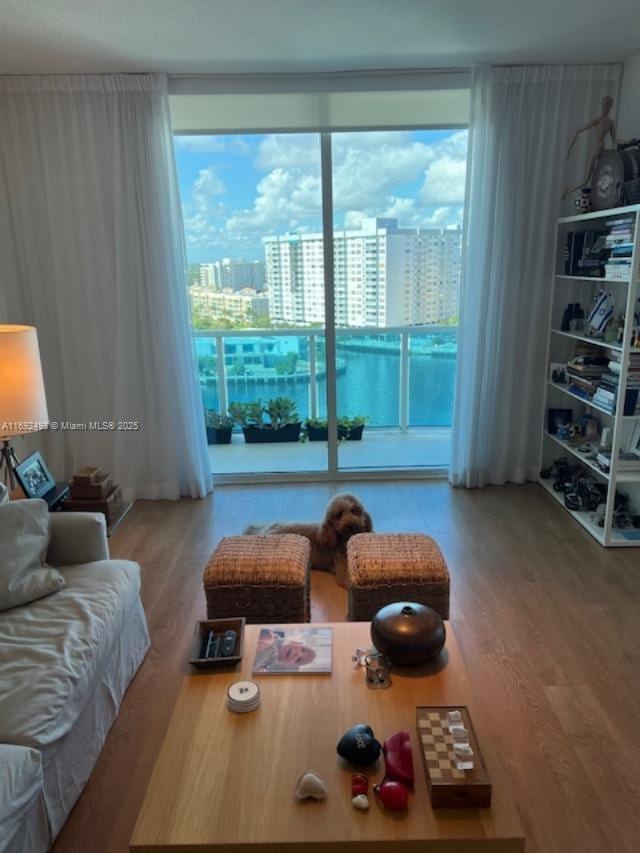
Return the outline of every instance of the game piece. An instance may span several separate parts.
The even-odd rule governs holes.
[[[456,757],[458,770],[468,770],[473,769],[474,764],[473,761],[474,754],[472,749],[468,743],[458,743],[454,742],[453,747],[454,753]]]
[[[448,712],[447,717],[449,724],[457,724],[461,723],[462,719],[461,712],[458,710],[453,710]]]
[[[489,807],[491,803],[491,785],[473,728],[468,709],[464,706],[423,706],[417,708],[417,728],[432,808]],[[468,732],[468,745],[473,753],[472,767],[464,769],[458,767],[458,761],[454,749],[454,737],[450,729],[450,718],[448,714],[452,711],[458,711],[460,719],[455,721],[458,726],[462,725]]]
[[[452,735],[454,743],[468,743],[469,731],[462,725],[458,725],[450,727],[450,731]]]

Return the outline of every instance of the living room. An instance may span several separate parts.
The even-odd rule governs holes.
[[[639,726],[640,362],[640,29],[636,4],[498,0],[476,5],[460,0],[262,0],[4,1],[0,6],[0,853],[257,853],[398,850],[466,853],[630,853],[638,849]]]

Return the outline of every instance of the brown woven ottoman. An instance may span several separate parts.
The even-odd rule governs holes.
[[[450,582],[448,569],[442,553],[434,540],[424,534],[385,534],[361,533],[350,538],[347,544],[348,599],[348,618],[352,621],[369,621],[382,606],[399,601],[412,601],[424,604],[436,610],[443,619],[448,619]]]
[[[245,616],[248,623],[306,622],[310,619],[309,598],[309,570],[310,542],[302,536],[290,534],[275,535],[245,535],[223,538],[212,555],[206,567],[203,578],[206,597],[208,619]]]

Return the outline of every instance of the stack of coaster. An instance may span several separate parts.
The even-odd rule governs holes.
[[[259,685],[255,682],[251,681],[239,681],[230,685],[227,696],[227,703],[230,710],[239,713],[248,713],[258,708],[261,701],[261,697]]]

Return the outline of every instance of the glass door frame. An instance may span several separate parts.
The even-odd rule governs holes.
[[[334,240],[333,175],[332,139],[334,134],[348,131],[365,133],[391,129],[386,126],[359,127],[353,128],[333,128],[329,130],[320,128],[255,130],[249,129],[224,131],[216,130],[213,135],[288,133],[317,133],[320,139],[321,216],[322,222],[324,277],[325,325],[324,329],[328,435],[327,468],[323,470],[305,470],[293,472],[266,472],[254,473],[212,474],[214,485],[288,483],[366,480],[431,479],[447,479],[449,466],[424,468],[390,467],[372,467],[364,469],[344,469],[339,467],[339,455],[337,401]],[[394,126],[392,130],[439,130],[441,125],[419,125]],[[447,129],[464,129],[469,125],[447,124]],[[408,351],[402,353],[403,361],[408,361]],[[207,131],[201,131],[199,135],[206,135]],[[408,364],[404,364],[404,369],[408,370]]]

